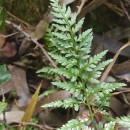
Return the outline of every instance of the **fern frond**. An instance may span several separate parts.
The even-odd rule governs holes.
[[[129,127],[130,129],[130,116],[124,116],[119,118],[118,119],[117,117],[116,122],[124,127]]]
[[[36,73],[43,73],[41,72],[46,73],[51,73],[48,71],[55,68],[52,67],[43,67],[43,68],[37,71]]]
[[[70,79],[72,80],[70,81],[75,81],[76,80],[78,75],[79,75],[79,71],[76,69],[71,69],[71,71],[66,69],[67,68],[57,68],[49,67],[45,67],[37,71],[37,73],[44,73],[42,72],[47,73],[52,75],[55,74],[62,75],[67,78]]]
[[[75,95],[75,97],[79,97],[77,96],[81,95],[82,88],[82,84],[80,83],[74,82],[74,83],[60,82],[52,82],[52,84],[62,89],[64,89],[71,93]]]
[[[71,98],[68,98],[62,101],[57,101],[46,104],[41,107],[47,108],[45,107],[61,107],[66,109],[69,108],[74,108],[77,112],[79,108],[79,104],[78,106],[79,102],[75,99]]]
[[[49,54],[52,58],[56,60],[56,62],[60,63],[61,65],[66,67],[67,68],[71,68],[77,64],[77,63],[76,59],[74,59],[70,60],[65,57],[63,57],[63,56],[50,53]]]
[[[93,64],[89,66],[91,67],[90,68],[94,71],[88,73],[88,77],[89,77],[88,81],[91,83],[98,83],[98,80],[94,80],[100,77],[101,75],[101,71],[104,70],[105,67],[111,62],[112,62],[112,59],[111,59],[109,60],[108,60],[98,64],[97,66]],[[86,80],[87,80],[87,79],[86,78]]]
[[[70,40],[72,38],[68,35],[70,34],[67,34],[63,33],[63,32],[59,34],[60,33],[54,32],[53,31],[53,35],[56,37],[59,37],[57,38],[67,41],[65,40]]]
[[[107,52],[107,50],[104,51],[98,54],[93,57],[91,57],[87,60],[89,61],[85,61],[87,62],[84,64],[83,70],[87,71],[88,72],[92,72],[95,67],[96,69],[96,66],[98,63],[103,57]]]
[[[85,128],[85,122],[80,122],[79,120],[73,119],[69,121],[67,121],[69,122],[61,127],[62,128],[56,129],[59,130],[83,130],[81,129]],[[92,130],[90,129],[85,129],[88,130]]]
[[[105,123],[105,128],[102,130],[114,130],[115,128],[115,126],[116,122],[114,121],[112,121],[110,122],[106,124]]]
[[[76,23],[75,22],[77,17],[76,11],[74,14],[73,12],[73,18],[72,16],[70,20],[68,20],[71,27],[72,26]]]
[[[80,42],[79,47],[80,54],[81,56],[88,55],[90,53],[91,49],[92,41],[93,37],[92,33],[92,29],[88,29],[88,30],[84,32],[81,34],[79,34],[79,36],[77,40],[77,42]]]
[[[95,103],[96,106],[102,106],[100,105],[105,106],[109,106],[109,102],[111,94],[112,91],[119,87],[125,86],[127,84],[121,83],[106,83],[105,82],[101,83],[101,84],[96,86],[95,91],[94,93],[93,91],[93,98],[94,98],[96,102]],[[99,94],[96,93],[97,91],[98,93]]]
[[[71,30],[75,33],[82,27],[84,20],[84,18],[83,18],[74,26],[75,27]],[[72,24],[71,22],[70,24]]]
[[[104,93],[105,92],[107,94],[111,92],[117,88],[124,86],[126,86],[126,84],[117,82],[118,83],[106,83],[104,82],[99,85],[99,89],[102,89]]]
[[[67,27],[63,25],[64,26],[61,26],[57,24],[53,24],[54,27],[63,32],[68,32],[69,31]]]
[[[11,75],[6,73],[7,69],[5,63],[4,65],[0,65],[0,84],[7,82],[11,77]]]
[[[71,10],[69,6],[67,9],[65,5],[60,6],[62,5],[59,4],[59,0],[54,1],[52,0],[51,1],[52,3],[51,4],[53,8],[53,12],[52,12],[55,17],[53,20],[54,20],[54,22],[61,24],[68,24],[68,20],[70,16],[71,12]],[[59,21],[60,19],[60,23]]]
[[[113,61],[113,59],[109,59],[109,60],[104,61],[101,63],[99,63],[96,67],[95,66],[93,71],[95,74],[96,71],[100,71],[104,70],[105,67]]]

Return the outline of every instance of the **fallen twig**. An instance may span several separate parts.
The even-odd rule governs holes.
[[[81,4],[79,5],[81,6],[77,6],[78,9],[77,14],[79,15],[84,5],[87,0],[82,0]]]
[[[126,9],[125,8],[123,3],[122,0],[120,0],[121,5],[124,11],[124,12],[126,15],[129,21],[130,21],[130,16]]]
[[[7,14],[15,19],[21,23],[22,23],[28,27],[32,27],[32,26],[19,18],[14,15],[8,11],[7,10]]]
[[[124,16],[124,14],[123,10],[118,7],[114,4],[112,4],[108,2],[104,2],[104,5],[108,7],[109,8],[120,16],[122,16],[120,17]]]

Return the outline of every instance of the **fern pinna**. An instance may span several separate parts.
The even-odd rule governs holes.
[[[49,55],[57,62],[58,68],[48,67],[44,67],[37,72],[38,74],[39,72],[41,76],[52,75],[57,75],[56,79],[52,84],[62,89],[66,90],[73,95],[71,98],[66,99],[62,101],[58,101],[43,105],[42,107],[53,107],[74,108],[77,112],[79,109],[79,107],[81,103],[87,106],[90,116],[89,120],[91,120],[94,127],[96,130],[96,124],[94,118],[94,112],[92,111],[92,107],[94,107],[98,108],[98,111],[103,111],[101,106],[109,106],[110,92],[111,92],[116,89],[116,88],[125,85],[122,83],[106,83],[104,82],[100,84],[98,79],[101,75],[101,71],[113,60],[109,60],[101,62],[102,57],[108,52],[104,51],[92,57],[90,55],[92,41],[93,37],[92,33],[92,29],[88,29],[88,30],[79,34],[79,31],[83,25],[84,19],[82,19],[78,22],[76,23],[77,14],[76,13],[72,13],[70,7],[66,7],[65,5],[61,5],[59,4],[59,0],[49,0],[51,1],[51,5],[53,10],[52,13],[54,17],[52,27],[51,29],[48,29],[48,33],[46,34],[46,38],[49,49]],[[79,130],[84,127],[85,121],[81,122],[77,120],[73,120],[69,122],[68,123],[68,124],[63,126],[60,130],[66,130],[70,127],[72,129]],[[60,81],[60,79],[58,78],[58,74],[60,76],[64,76],[66,80],[65,82]]]

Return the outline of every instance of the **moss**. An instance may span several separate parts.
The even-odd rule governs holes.
[[[5,0],[4,3],[5,8],[6,6],[7,11],[8,11],[17,17],[31,24],[32,24],[40,20],[40,18],[41,20],[43,16],[48,7],[49,3],[49,1],[47,0]]]

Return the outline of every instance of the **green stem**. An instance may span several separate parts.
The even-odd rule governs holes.
[[[94,119],[94,115],[90,106],[90,104],[87,98],[86,98],[86,102],[89,110],[90,116],[91,117],[92,123],[93,124],[95,130],[97,130],[96,124]],[[86,97],[86,96],[85,96]]]
[[[95,130],[97,130],[96,123],[94,119],[94,115],[92,110],[91,107],[90,102],[89,104],[88,96],[86,92],[86,88],[84,84],[84,81],[82,79],[81,77],[81,79],[83,86],[84,95],[86,100],[86,104],[88,108],[91,120]]]

